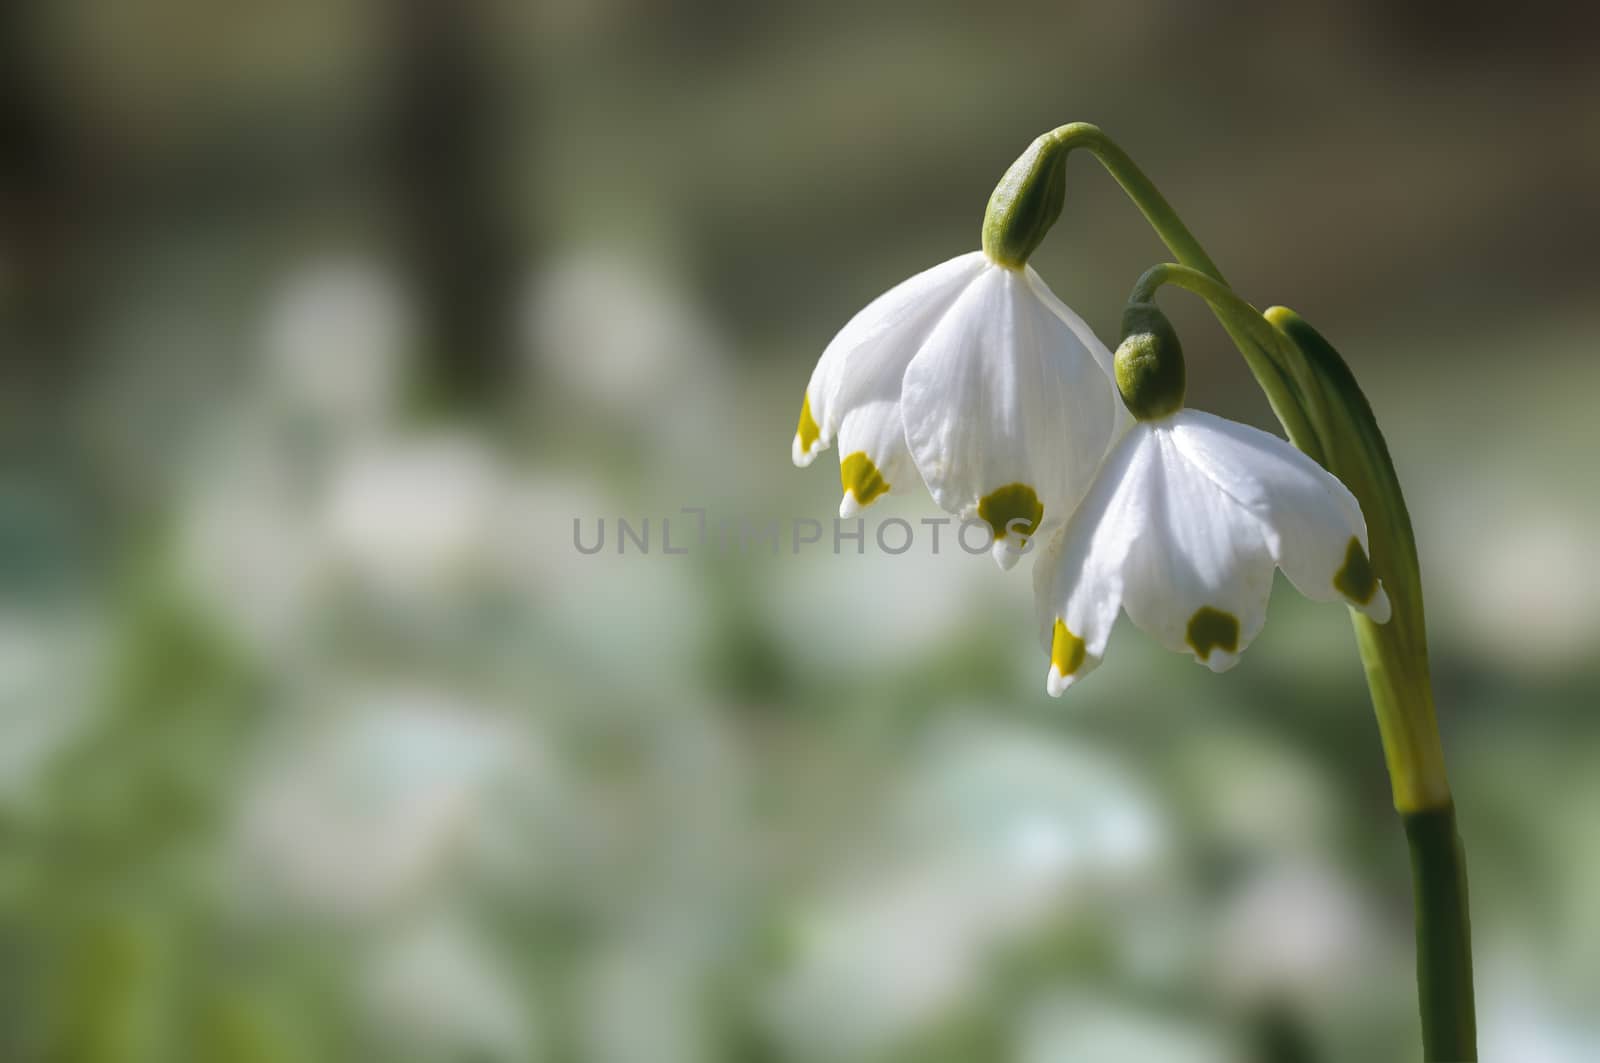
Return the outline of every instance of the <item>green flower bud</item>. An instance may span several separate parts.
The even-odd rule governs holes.
[[[1120,394],[1129,411],[1139,420],[1150,421],[1169,416],[1182,408],[1186,387],[1186,371],[1179,339],[1171,323],[1153,303],[1132,303],[1125,308],[1122,323],[1122,338],[1114,358],[1115,377]]]
[[[1010,166],[995,188],[988,203],[982,230],[982,248],[992,261],[1011,269],[1021,269],[1060,215],[1064,203],[1066,151],[1057,137],[1047,134],[1034,140],[1027,150]]]

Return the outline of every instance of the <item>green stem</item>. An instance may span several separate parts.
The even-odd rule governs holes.
[[[1142,213],[1157,234],[1182,264],[1206,274],[1220,282],[1226,283],[1219,269],[1155,185],[1122,149],[1098,127],[1089,123],[1078,122],[1061,126],[1040,138],[1049,140],[1063,156],[1078,148],[1088,150],[1112,176]]]
[[[1179,266],[1156,266],[1155,271],[1171,271],[1161,280],[1153,280],[1151,292],[1167,279],[1203,296],[1245,360],[1293,443],[1318,461],[1322,461],[1322,448],[1312,425],[1307,397],[1282,365],[1277,365],[1278,339],[1257,327],[1262,315],[1228,288],[1221,271],[1144,170],[1097,125],[1086,122],[1070,122],[1042,135],[1042,141],[1050,141],[1063,158],[1079,146],[1091,153],[1121,187],[1178,261]]]
[[[1417,974],[1425,1061],[1468,1061],[1477,1060],[1467,887],[1463,852],[1456,828],[1453,804],[1445,807],[1402,815],[1411,855],[1416,919]]]
[[[1151,267],[1137,281],[1128,299],[1129,304],[1153,302],[1157,290],[1168,282],[1202,297],[1225,329],[1229,332],[1294,445],[1321,462],[1321,442],[1306,412],[1305,381],[1297,379],[1293,361],[1284,357],[1283,336],[1264,319],[1260,312],[1237,295],[1226,284],[1211,275],[1184,265],[1165,263]]]
[[[1476,1060],[1474,1009],[1465,864],[1444,767],[1430,681],[1419,569],[1408,512],[1382,433],[1352,374],[1334,349],[1296,314],[1278,306],[1263,314],[1233,293],[1209,256],[1147,176],[1097,126],[1076,122],[1051,131],[1035,143],[1063,155],[1079,146],[1088,149],[1123,188],[1181,264],[1157,266],[1141,277],[1130,303],[1150,302],[1160,285],[1171,282],[1204,297],[1248,363],[1293,442],[1345,482],[1359,500],[1368,519],[1374,569],[1385,582],[1395,613],[1385,626],[1353,613],[1359,649],[1376,713],[1397,809],[1401,812],[1411,850],[1416,913],[1418,987],[1425,1058],[1429,1063]]]

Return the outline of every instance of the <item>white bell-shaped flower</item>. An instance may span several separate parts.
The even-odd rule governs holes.
[[[919,474],[940,507],[965,519],[981,519],[993,529],[995,559],[1008,569],[1040,526],[1064,521],[1083,494],[1126,415],[1114,392],[1111,354],[1078,316],[1059,301],[1031,267],[1001,265],[979,250],[926,270],[885,293],[857,314],[825,349],[808,385],[793,446],[794,463],[804,467],[837,439],[841,453],[842,517],[849,517],[889,490],[901,490]]]
[[[1187,652],[1216,672],[1230,668],[1263,625],[1275,565],[1309,598],[1344,601],[1381,623],[1390,617],[1390,603],[1370,564],[1366,526],[1358,502],[1344,485],[1303,453],[1276,436],[1196,410],[1180,409],[1166,416],[1137,422],[1114,446],[1079,509],[1045,549],[1035,568],[1036,601],[1050,658],[1048,691],[1057,696],[1101,661],[1119,608],[1141,629],[1172,651]]]

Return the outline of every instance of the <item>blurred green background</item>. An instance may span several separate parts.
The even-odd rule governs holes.
[[[1323,3],[799,4],[620,0],[281,0],[274,3],[55,0],[0,6],[0,1061],[81,1063],[343,1061],[1289,1061],[1417,1058],[1408,869],[1347,618],[1279,587],[1266,631],[1238,669],[1217,678],[1121,626],[1106,667],[1060,702],[1047,699],[1026,570],[1002,576],[985,557],[748,551],[579,555],[571,528],[706,509],[713,520],[831,519],[838,497],[832,454],[802,473],[787,458],[802,387],[826,340],[867,299],[919,269],[973,248],[991,184],[1036,133],[1072,119],[1101,123],[1152,175],[1247,299],[1295,306],[1343,349],[1376,408],[1408,491],[1421,547],[1441,716],[1471,873],[1483,1059],[1541,1063],[1600,1059],[1600,716],[1600,602],[1595,242],[1600,236],[1600,16],[1577,3]],[[1057,293],[1109,340],[1134,277],[1166,254],[1103,172],[1078,158],[1061,222],[1034,261]],[[1191,403],[1266,427],[1272,420],[1241,362],[1195,300],[1166,296],[1190,352]],[[934,516],[929,500],[908,493],[868,515]]]

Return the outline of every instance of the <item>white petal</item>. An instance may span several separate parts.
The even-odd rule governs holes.
[[[884,400],[871,402],[852,408],[843,417],[838,436],[843,494],[840,517],[852,517],[882,494],[921,483],[905,442],[899,402]]]
[[[1000,538],[1008,517],[1026,510],[1019,502],[1027,497],[1042,505],[1042,525],[1065,520],[1082,495],[1112,440],[1119,404],[1103,359],[1043,300],[1025,274],[991,265],[966,288],[909,364],[904,377],[902,408],[909,449],[938,506],[964,518],[987,518]],[[1012,496],[996,496],[997,491],[1010,488]]]
[[[904,368],[965,286],[984,268],[988,261],[981,250],[956,257],[913,276],[872,301],[844,326],[823,352],[807,386],[805,407],[817,431],[816,438],[804,441],[798,431],[791,448],[796,465],[809,465],[818,453],[832,444],[849,410],[866,403],[898,400]]]
[[[791,445],[791,457],[794,465],[801,468],[810,466],[817,455],[829,446],[819,437],[807,441],[802,436],[807,420],[812,417],[809,396],[802,407],[801,422],[801,429],[797,430]]]
[[[994,536],[991,543],[991,555],[1002,572],[1013,569],[1025,552],[1032,548],[1033,534],[1026,530],[1026,525],[1019,522],[1015,525],[1019,530],[1018,534]]]
[[[1026,266],[1024,272],[1030,286],[1047,308],[1065,323],[1101,367],[1109,381],[1115,382],[1114,356],[1083,319],[1061,301],[1031,266]],[[1135,421],[1120,398],[1115,398],[1113,405],[1116,415],[1112,438],[1117,439]]]
[[[1046,689],[1055,697],[1101,662],[1123,596],[1123,566],[1132,544],[1143,536],[1148,518],[1143,491],[1147,465],[1158,458],[1158,445],[1147,427],[1139,425],[1127,432],[1107,457],[1093,485],[1066,525],[1053,537],[1034,567],[1035,602],[1043,640],[1051,659]],[[1066,643],[1061,653],[1055,644],[1058,639]],[[1056,631],[1058,621],[1066,628],[1062,634]]]
[[[1363,575],[1370,572],[1367,529],[1357,500],[1339,480],[1292,445],[1269,433],[1198,411],[1184,410],[1173,418],[1172,440],[1185,457],[1261,523],[1265,540],[1273,558],[1303,595],[1320,601],[1343,599],[1381,623],[1389,619],[1389,601],[1381,586],[1374,584],[1370,596],[1359,600],[1339,588],[1351,582],[1340,577],[1348,562]],[[1352,555],[1352,543],[1360,556]]]
[[[1155,447],[1154,459],[1140,468],[1139,490],[1145,507],[1144,533],[1133,543],[1124,566],[1124,607],[1136,625],[1172,651],[1188,652],[1217,671],[1229,668],[1262,627],[1272,582],[1273,560],[1258,520],[1186,458],[1173,440],[1173,418],[1147,426]]]

